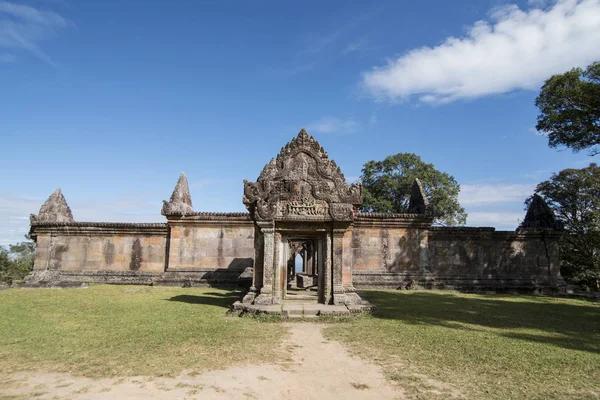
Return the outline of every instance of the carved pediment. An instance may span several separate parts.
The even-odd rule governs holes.
[[[244,194],[243,201],[255,218],[264,220],[277,219],[315,219],[352,220],[354,211],[362,202],[362,186],[358,184],[348,185],[340,169],[333,160],[329,160],[328,155],[315,139],[302,129],[296,138],[283,147],[277,157],[271,160],[264,168],[256,182],[244,181]]]

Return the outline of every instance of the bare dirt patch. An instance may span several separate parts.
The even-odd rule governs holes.
[[[10,377],[11,384],[0,387],[0,397],[51,399],[113,399],[127,398],[172,399],[278,399],[285,398],[289,400],[327,398],[368,399],[401,399],[405,397],[401,389],[385,380],[380,367],[357,357],[350,356],[340,343],[326,340],[321,334],[324,324],[296,323],[286,325],[290,331],[280,350],[280,361],[274,364],[254,365],[204,373],[199,375],[186,370],[176,378],[133,377],[116,379],[92,379],[52,373],[19,373]]]

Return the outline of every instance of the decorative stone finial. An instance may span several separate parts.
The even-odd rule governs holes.
[[[547,229],[562,230],[563,226],[561,222],[556,220],[554,213],[540,194],[535,193],[528,208],[524,221],[520,225],[519,229],[525,229],[529,228],[540,229]]]
[[[190,192],[188,182],[185,174],[183,171],[170,198],[170,202],[164,201],[161,213],[163,215],[180,215],[184,216],[193,213],[193,210]]]
[[[420,181],[417,177],[415,179],[412,186],[408,212],[415,214],[425,214],[429,207],[429,203],[426,197]]]
[[[70,222],[74,221],[72,213],[59,187],[52,195],[51,195],[41,207],[38,215],[31,214],[30,219],[30,223]]]

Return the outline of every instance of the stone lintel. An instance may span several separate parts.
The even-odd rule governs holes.
[[[432,227],[433,219],[423,214],[391,214],[387,215],[384,213],[359,213],[354,222],[354,226],[361,227],[394,228],[417,228],[428,229]]]
[[[35,235],[42,234],[48,234],[69,236],[92,235],[153,235],[166,236],[168,232],[168,225],[165,223],[119,223],[97,222],[72,222],[70,223],[45,223],[33,224],[31,227],[31,233]]]

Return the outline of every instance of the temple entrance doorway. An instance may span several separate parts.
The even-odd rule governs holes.
[[[296,236],[287,238],[287,253],[285,257],[285,273],[281,275],[286,277],[282,285],[284,300],[301,300],[304,302],[318,302],[322,288],[320,291],[320,284],[319,273],[322,268],[322,258],[319,253],[320,241],[318,237],[314,236]]]

